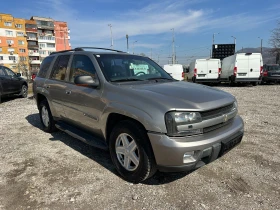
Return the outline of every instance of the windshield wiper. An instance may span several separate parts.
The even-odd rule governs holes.
[[[145,81],[143,79],[131,78],[125,78],[121,79],[111,80],[111,82],[119,82],[132,81]]]
[[[168,78],[156,77],[152,77],[154,78],[149,78],[145,80],[168,80],[172,81],[175,79]]]

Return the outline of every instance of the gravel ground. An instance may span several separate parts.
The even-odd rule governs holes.
[[[61,132],[50,134],[44,133],[41,129],[38,112],[33,99],[5,99],[0,106],[1,117],[0,122],[0,209],[143,209],[245,209],[280,209],[280,101],[280,85],[269,85],[253,87],[248,86],[240,87],[217,87],[236,96],[239,103],[239,112],[245,123],[245,135],[241,144],[221,158],[191,173],[157,173],[154,178],[137,185],[128,183],[120,178],[113,166],[108,153],[91,147]]]

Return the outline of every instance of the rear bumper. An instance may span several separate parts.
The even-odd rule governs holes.
[[[262,77],[262,81],[280,81],[280,76],[268,76],[266,77]]]
[[[182,171],[189,171],[200,167],[208,163],[213,161],[219,157],[239,143],[242,139],[244,126],[243,121],[240,116],[236,116],[232,122],[222,127],[211,132],[200,135],[189,137],[169,137],[163,134],[148,133],[149,138],[152,146],[158,168],[161,171],[169,172]],[[193,151],[194,153],[192,160],[186,159],[184,155],[188,154]]]
[[[261,81],[261,77],[255,78],[242,78],[234,77],[234,80],[232,81],[237,82],[260,82]]]
[[[220,82],[219,78],[215,79],[199,79],[197,76],[196,78],[196,82],[199,83],[219,83]]]

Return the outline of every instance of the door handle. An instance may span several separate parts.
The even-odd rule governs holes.
[[[45,87],[48,89],[51,87],[49,85]]]
[[[253,70],[254,69],[250,69],[251,73]]]
[[[71,90],[66,90],[66,94],[69,95],[71,94]]]
[[[209,73],[211,73],[211,70],[209,70]]]

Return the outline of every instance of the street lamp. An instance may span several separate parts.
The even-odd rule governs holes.
[[[263,39],[261,37],[257,37],[261,40],[261,55],[262,53],[262,43]]]
[[[133,55],[134,53],[134,43],[138,42],[136,41],[134,41],[133,44]]]
[[[230,37],[234,38],[234,39],[235,51],[236,49],[236,37],[232,36]]]
[[[215,34],[221,34],[219,32],[217,33],[213,33],[213,38],[212,42],[213,40],[213,46],[215,42]]]
[[[129,38],[128,34],[126,34],[127,44],[127,54],[129,51],[128,38]]]
[[[110,24],[107,25],[110,27],[111,37],[111,47],[113,50],[113,40],[112,29],[112,25]]]

